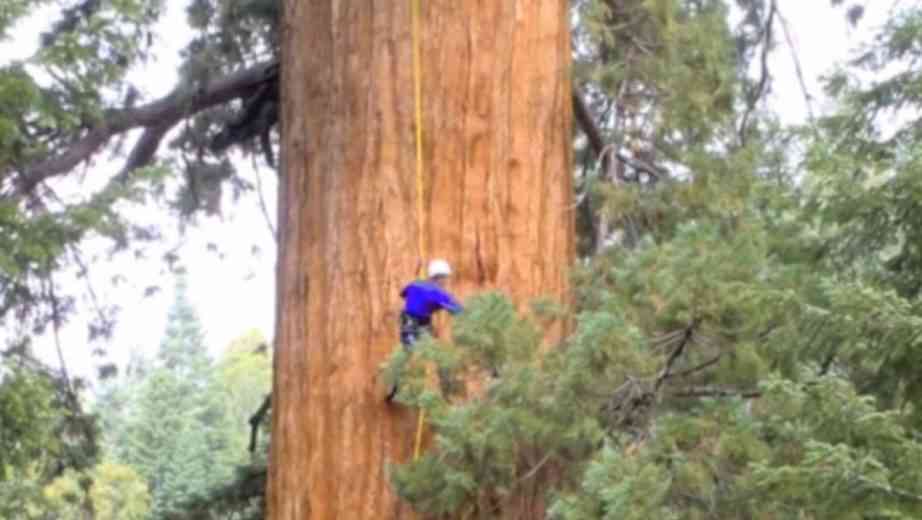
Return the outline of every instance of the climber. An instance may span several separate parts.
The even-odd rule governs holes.
[[[431,333],[431,318],[434,313],[443,309],[455,315],[464,309],[444,287],[445,283],[451,274],[451,267],[445,260],[435,259],[428,266],[428,280],[415,281],[406,286],[401,292],[401,296],[405,301],[404,309],[400,317],[401,322],[400,333],[401,342],[408,351],[412,351],[412,346],[419,338],[422,331]]]
[[[440,310],[445,310],[452,314],[460,313],[464,309],[444,287],[452,269],[446,260],[436,259],[431,261],[428,267],[428,279],[414,281],[404,287],[400,294],[405,301],[404,308],[400,315],[400,340],[406,352],[412,352],[413,346],[424,332],[433,335],[431,323],[432,315]],[[387,401],[392,400],[398,390],[395,383],[387,397]]]

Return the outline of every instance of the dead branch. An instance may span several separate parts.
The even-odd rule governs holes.
[[[700,323],[700,319],[696,318],[685,328],[681,339],[676,347],[670,354],[662,370],[654,383],[653,393],[657,393],[660,389],[662,385],[672,374],[673,367],[677,360],[684,352],[689,343],[692,341],[694,333]]]
[[[750,92],[747,101],[747,106],[739,126],[738,134],[741,145],[746,145],[746,135],[749,129],[749,122],[756,107],[766,92],[770,75],[768,68],[768,57],[772,44],[774,19],[777,13],[777,4],[776,0],[772,0],[770,4],[770,8],[765,25],[762,31],[761,40],[762,47],[760,68],[761,66],[760,77],[757,87]]]
[[[805,101],[809,121],[811,125],[815,125],[815,117],[812,105],[813,96],[812,98],[807,87],[800,59],[792,37],[789,25],[787,20],[779,10],[777,14],[779,19],[784,36],[790,52],[801,91]]]
[[[606,145],[601,131],[595,122],[589,109],[579,92],[574,88],[572,96],[574,115],[575,119],[579,126],[586,136],[595,155],[600,156],[602,155]]]
[[[685,377],[703,370],[712,366],[719,362],[722,357],[722,354],[719,354],[713,358],[694,367],[673,374],[669,377]]]
[[[257,445],[259,428],[271,407],[271,394],[265,396],[265,398],[262,404],[249,420],[249,423],[251,427],[251,432],[249,448],[250,453],[255,452]]]

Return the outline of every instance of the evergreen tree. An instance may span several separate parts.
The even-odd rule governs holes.
[[[166,369],[189,385],[188,391],[202,390],[207,380],[207,373],[211,364],[204,342],[204,334],[199,320],[194,308],[188,300],[188,287],[185,275],[180,274],[176,279],[175,296],[174,302],[168,312],[166,330],[156,357],[159,367]]]
[[[150,368],[150,361],[145,359],[142,353],[133,351],[122,375],[117,374],[100,382],[100,388],[97,393],[94,408],[99,421],[105,447],[108,455],[116,460],[124,460],[128,446],[128,433],[127,429],[130,422],[129,418],[136,413],[136,404],[138,400],[138,393],[141,388]]]
[[[250,446],[252,429],[250,420],[263,403],[271,385],[271,365],[269,357],[271,353],[263,336],[258,331],[250,331],[230,343],[214,367],[213,380],[214,390],[219,396],[225,411],[221,428],[225,435],[226,447],[215,455],[216,466],[233,470],[233,476],[222,481],[205,496],[201,496],[183,505],[183,511],[174,515],[173,520],[208,518],[233,518],[241,520],[255,520],[265,518],[265,503],[264,496],[267,479],[268,427],[267,416],[258,426],[262,433],[257,444]]]
[[[140,383],[135,393],[136,402],[131,405],[123,439],[124,446],[116,448],[123,462],[136,469],[151,488],[153,518],[162,518],[181,509],[183,504],[203,495],[216,484],[230,476],[230,468],[220,465],[218,455],[224,448],[226,432],[221,405],[211,388],[212,365],[203,341],[203,333],[194,309],[187,299],[185,278],[178,278],[176,286],[176,296],[168,317],[166,331],[153,365]]]

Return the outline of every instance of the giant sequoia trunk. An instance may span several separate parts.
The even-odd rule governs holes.
[[[422,225],[432,255],[449,259],[457,274],[451,288],[462,298],[482,290],[501,289],[521,303],[538,296],[566,297],[573,244],[570,155],[571,133],[568,14],[566,0],[422,0],[422,51],[426,219],[420,223],[416,209],[411,12],[406,0],[286,0],[284,14],[282,102],[284,180],[281,187],[279,290],[268,516],[275,520],[415,518],[412,510],[392,493],[386,472],[387,463],[406,461],[412,453],[416,413],[385,403],[376,383],[379,366],[396,346],[400,287],[414,277],[421,262],[416,237]]]

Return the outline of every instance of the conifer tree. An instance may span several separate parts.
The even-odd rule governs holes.
[[[225,431],[222,410],[211,383],[211,362],[204,344],[204,336],[193,306],[188,302],[186,280],[181,277],[177,279],[175,300],[169,312],[166,331],[153,365],[138,388],[124,437],[126,446],[118,450],[124,461],[140,473],[151,487],[152,513],[155,518],[163,518],[169,513],[181,510],[183,504],[202,496],[217,483],[230,476],[230,468],[219,464],[218,455],[224,446]]]

